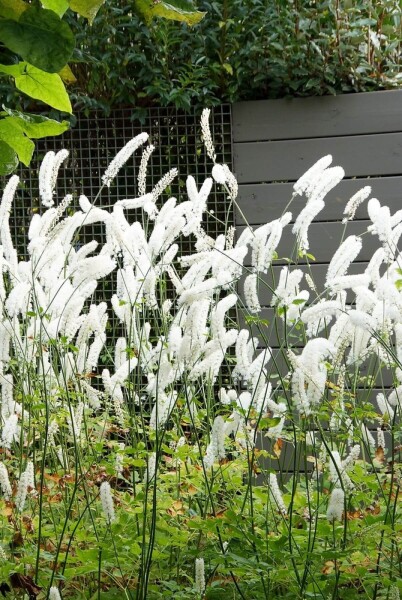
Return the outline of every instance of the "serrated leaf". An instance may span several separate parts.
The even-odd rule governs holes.
[[[46,9],[52,10],[54,12],[61,18],[69,7],[69,4],[67,0],[41,0],[41,2],[42,6]]]
[[[32,115],[23,113],[6,108],[5,111],[8,115],[16,120],[25,134],[32,139],[39,139],[44,137],[60,135],[69,129],[70,125],[68,121],[59,122],[40,115]]]
[[[100,8],[103,4],[105,0],[70,0],[69,2],[70,8],[76,12],[83,17],[88,19],[89,24],[92,24],[95,17]]]
[[[18,21],[10,19],[0,20],[0,40],[11,50],[20,56],[27,62],[44,71],[51,73],[56,73],[61,70],[71,57],[75,44],[74,36],[69,26],[64,22],[51,10],[31,7],[24,11]]]
[[[7,19],[15,19],[19,17],[19,16],[30,6],[21,0],[0,0],[0,17]]]
[[[18,165],[18,158],[16,152],[6,143],[0,140],[0,176],[8,175],[14,171]]]
[[[191,26],[200,22],[206,13],[195,10],[193,3],[189,0],[171,0],[167,2],[163,0],[135,0],[134,8],[143,17],[145,21],[149,23],[154,17],[162,17],[169,20],[175,20],[183,22]]]
[[[58,110],[71,113],[72,109],[70,101],[64,85],[59,75],[55,73],[48,73],[26,63],[23,73],[15,77],[15,85],[20,91],[35,99],[39,100]]]
[[[24,165],[28,166],[32,157],[34,149],[34,144],[23,132],[18,124],[12,117],[7,117],[0,120],[0,140],[4,142],[17,153],[18,158]]]

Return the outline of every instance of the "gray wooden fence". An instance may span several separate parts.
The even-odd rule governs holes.
[[[377,198],[394,212],[402,207],[402,90],[330,97],[274,100],[237,103],[232,108],[233,155],[234,170],[239,182],[238,208],[235,214],[237,229],[241,231],[245,223],[256,226],[280,217],[291,197],[293,183],[318,159],[327,154],[333,154],[333,165],[342,165],[346,174],[345,179],[327,196],[325,209],[318,215],[318,220],[309,229],[310,251],[317,259],[309,268],[317,287],[321,290],[328,263],[341,240],[344,227],[340,222],[346,202],[358,190],[366,185],[372,186],[372,196]],[[268,308],[272,295],[267,287],[262,287],[260,293],[263,309],[260,317],[270,321],[266,338],[271,347],[278,348],[283,337],[281,329],[277,330],[272,326],[273,310]],[[361,272],[379,243],[374,236],[365,236],[362,251],[349,273]],[[362,233],[369,225],[366,202],[357,210],[356,219],[348,225],[346,235]],[[284,235],[278,250],[280,257],[290,256],[294,243],[294,235]],[[267,277],[267,283],[274,288],[281,268],[280,260]],[[290,208],[296,216],[305,204],[305,199],[296,199]],[[381,385],[392,385],[392,373],[384,373]],[[283,358],[278,358],[279,369],[284,373],[288,370]],[[373,401],[378,390],[374,389],[364,398]],[[300,345],[295,337],[294,346]]]
[[[327,154],[333,154],[333,165],[342,165],[346,174],[345,179],[327,196],[325,209],[318,215],[318,221],[311,226],[309,233],[311,252],[317,259],[310,267],[319,288],[325,279],[326,266],[340,242],[344,228],[340,221],[344,207],[351,195],[366,185],[372,186],[372,196],[389,206],[392,212],[402,208],[402,90],[315,98],[274,100],[237,103],[233,107],[233,165],[239,184],[238,208],[235,215],[235,222],[240,232],[245,222],[255,226],[280,217],[291,197],[293,184],[316,160]],[[378,245],[377,237],[365,236],[363,248],[350,272],[361,272],[363,263],[368,261]],[[347,226],[347,235],[360,234],[369,225],[366,202],[357,211],[355,220]],[[280,256],[289,256],[294,240],[294,236],[284,236],[278,250]],[[292,213],[297,215],[305,203],[305,199],[296,199],[291,206]],[[265,306],[269,304],[270,294],[262,289],[262,301]],[[280,272],[279,262],[274,272]]]

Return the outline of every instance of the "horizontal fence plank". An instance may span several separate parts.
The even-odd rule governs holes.
[[[237,142],[321,137],[402,131],[402,91],[396,90],[334,96],[251,101],[237,103],[232,106],[233,122],[233,140]]]
[[[402,133],[390,133],[386,134],[342,137],[332,137],[316,139],[264,142],[234,143],[234,171],[240,184],[245,183],[255,183],[279,181],[295,181],[323,155],[333,154],[333,165],[341,165],[344,169],[347,177],[360,177],[390,175],[400,175],[402,171]]]
[[[374,381],[372,387],[379,388],[388,388],[392,387],[394,380],[393,370],[383,367],[378,369],[378,360],[373,357],[359,366],[359,372],[362,377],[374,375]],[[281,378],[285,377],[289,371],[288,361],[283,349],[276,348],[272,348],[272,356],[267,365],[267,370],[268,376],[273,386],[281,387]],[[363,387],[362,381],[359,387]],[[260,348],[264,348],[263,343]]]
[[[339,246],[344,232],[344,227],[341,223],[333,222],[324,222],[320,223],[313,223],[309,229],[309,241],[310,245],[309,252],[313,255],[318,263],[328,263]],[[277,250],[279,258],[276,264],[286,264],[285,257],[290,258],[294,258],[293,248],[295,247],[295,238],[289,226],[284,231]],[[381,245],[377,237],[367,233],[363,238],[363,246],[361,251],[357,258],[359,262],[369,261],[374,253]],[[366,231],[370,221],[353,221],[347,224],[346,234],[343,237],[344,238],[350,235],[360,235]],[[250,251],[245,260],[245,266],[251,265],[251,255]],[[245,227],[239,226],[236,230],[238,237]],[[305,263],[305,259],[299,259],[301,263]]]
[[[262,184],[244,184],[239,186],[239,194],[236,201],[238,207],[235,213],[236,217],[236,224],[248,223],[253,225],[265,223],[281,216],[290,200],[293,192],[293,183],[264,183]],[[359,190],[366,186],[371,186],[372,190],[370,197],[378,198],[382,204],[387,204],[393,213],[401,207],[402,187],[402,177],[384,177],[380,178],[344,179],[325,197],[325,207],[318,217],[320,221],[326,220],[331,221],[342,219],[344,209],[348,200]],[[297,196],[288,209],[292,212],[294,220],[305,205],[305,198]],[[355,219],[367,219],[367,200],[358,207]]]
[[[276,265],[271,268],[268,273],[259,275],[258,295],[261,306],[269,306],[273,296],[273,291],[278,285],[280,275],[283,265]],[[290,272],[296,268],[299,269],[304,273],[310,275],[314,283],[319,294],[322,294],[324,290],[324,285],[328,268],[328,264],[317,264],[305,265],[306,264],[295,267],[290,267]],[[367,265],[367,262],[357,262],[350,265],[347,274],[353,275],[363,273]],[[315,292],[311,291],[307,284],[306,280],[303,278],[301,282],[300,289],[305,289],[309,291],[311,301],[316,296]],[[244,303],[244,276],[239,283],[238,292],[242,303]],[[351,290],[347,298],[347,302],[352,302],[354,295]],[[380,272],[385,271],[385,267]]]

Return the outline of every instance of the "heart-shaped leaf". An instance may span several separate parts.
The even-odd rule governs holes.
[[[0,176],[8,175],[14,171],[18,165],[18,158],[16,152],[6,143],[0,140]]]
[[[19,20],[6,19],[0,21],[0,40],[11,50],[20,56],[26,61],[40,69],[52,73],[56,73],[61,70],[71,57],[75,44],[74,36],[69,26],[58,17],[56,13],[51,10],[30,7],[21,14]]]
[[[0,120],[0,140],[4,142],[17,153],[19,160],[28,167],[32,156],[34,148],[34,143],[25,135],[18,122],[12,117],[7,117]]]
[[[39,100],[61,111],[71,113],[72,109],[70,101],[64,85],[59,75],[55,73],[47,73],[31,65],[25,63],[23,72],[19,75],[15,77],[15,84],[17,89],[31,97]]]
[[[18,125],[21,129],[29,138],[38,139],[49,136],[54,136],[59,135],[68,130],[70,125],[68,121],[59,122],[40,115],[36,115],[28,114],[5,108],[5,114],[8,114]]]

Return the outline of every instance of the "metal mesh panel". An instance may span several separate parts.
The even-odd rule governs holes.
[[[141,125],[131,120],[131,111],[127,109],[114,110],[109,117],[99,114],[88,117],[78,114],[76,126],[61,136],[39,140],[36,145],[36,150],[30,169],[20,168],[21,185],[17,193],[10,220],[11,233],[21,260],[25,258],[29,223],[33,213],[42,211],[39,201],[38,173],[41,160],[48,150],[69,149],[70,156],[60,170],[56,190],[55,205],[59,204],[67,193],[72,193],[75,198],[70,208],[77,208],[79,195],[85,194],[93,203],[101,187],[101,178],[107,166],[117,153],[129,140],[143,131],[149,132],[149,142],[156,146],[148,164],[147,193],[170,168],[177,167],[179,171],[178,177],[160,199],[162,203],[171,195],[182,201],[187,199],[185,186],[187,175],[193,175],[199,187],[211,172],[212,164],[205,152],[201,138],[200,114],[186,114],[170,109],[156,109],[149,110],[145,123]],[[117,199],[137,197],[137,179],[141,153],[140,148],[121,170],[109,188],[104,188],[94,204],[100,207],[112,206]],[[231,109],[229,105],[223,105],[211,111],[210,125],[218,160],[231,166]],[[234,215],[224,194],[219,192],[219,186],[214,186],[209,198],[209,212],[204,221],[206,232],[214,238],[225,230],[225,224],[234,225]],[[96,238],[102,244],[105,240],[103,225],[95,224],[86,227],[80,238],[82,244]],[[106,297],[110,298],[115,282],[115,274],[99,282],[95,301],[100,301]],[[111,310],[109,316],[113,339],[121,334],[120,328]],[[127,217],[133,220],[141,217],[141,212],[127,211]],[[187,253],[190,249],[188,239],[182,239],[182,250]]]
[[[185,184],[187,175],[193,175],[199,185],[211,172],[211,162],[206,155],[203,147],[199,122],[200,114],[186,114],[167,108],[149,110],[144,126],[130,120],[131,112],[128,108],[113,111],[109,117],[96,113],[89,118],[78,114],[76,126],[61,136],[39,140],[36,145],[36,150],[30,169],[21,168],[20,176],[22,185],[18,192],[11,217],[11,231],[21,257],[25,254],[27,228],[33,212],[39,211],[38,171],[41,159],[47,151],[65,148],[71,152],[68,161],[60,170],[58,179],[56,204],[68,193],[73,193],[76,202],[80,194],[84,194],[93,202],[101,186],[101,177],[107,166],[120,149],[133,137],[144,131],[149,133],[149,142],[156,146],[149,162],[147,184],[147,192],[170,169],[176,166],[179,170],[179,176],[168,191],[180,201],[186,199]],[[137,196],[137,178],[141,152],[140,148],[122,169],[110,188],[104,188],[95,205],[102,207],[112,205],[118,199],[128,198]],[[219,161],[226,162],[231,168],[231,116],[230,105],[224,105],[211,110],[211,129]],[[234,221],[232,210],[228,215],[228,204],[223,194],[214,188],[209,198],[209,208],[211,212],[206,219],[207,232],[213,237],[222,232],[224,227],[219,221],[226,221],[231,226]],[[88,229],[87,233],[89,240],[98,232]],[[165,193],[163,199],[168,197]]]

